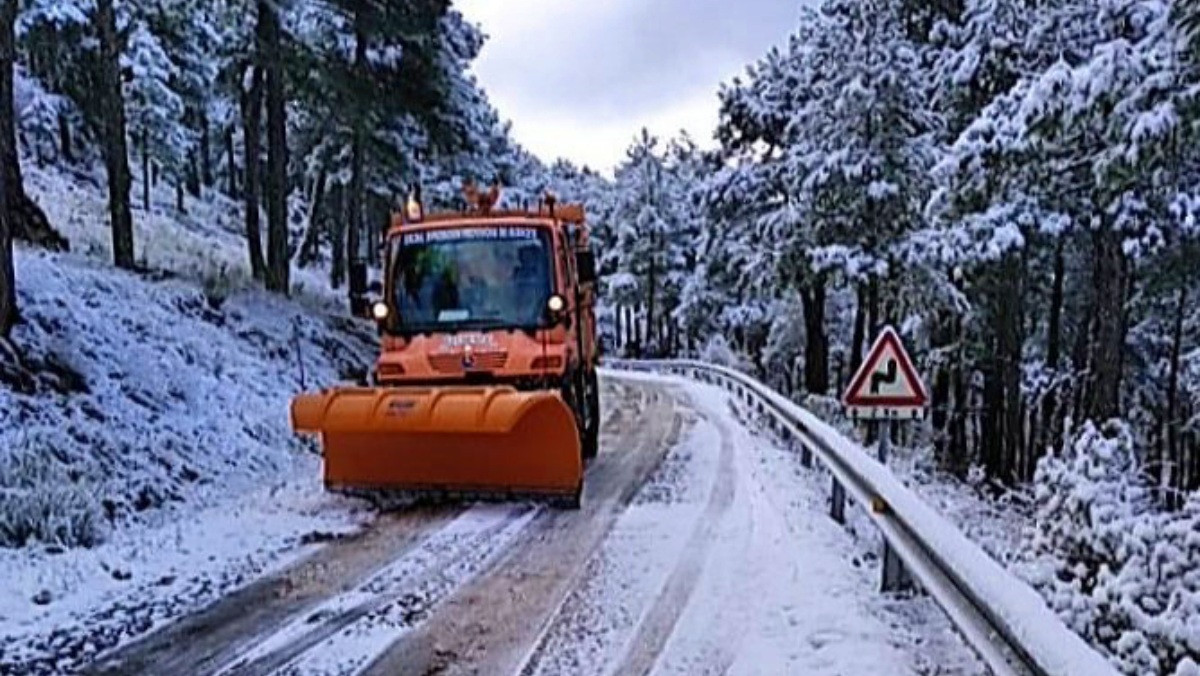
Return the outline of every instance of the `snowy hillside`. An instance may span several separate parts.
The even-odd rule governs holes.
[[[369,327],[297,303],[237,288],[236,236],[216,227],[159,217],[139,219],[148,263],[162,271],[145,276],[113,269],[93,256],[20,251],[16,261],[24,321],[13,333],[34,380],[24,380],[18,390],[0,390],[6,486],[32,488],[27,495],[7,493],[9,500],[47,500],[45,508],[70,510],[72,518],[50,530],[35,523],[18,523],[27,509],[7,510],[4,544],[19,546],[31,537],[73,544],[97,541],[106,523],[127,521],[170,503],[189,502],[214,492],[225,495],[269,477],[287,476],[303,466],[305,451],[291,443],[286,404],[304,376],[308,385],[331,382],[345,372],[368,365],[376,339]],[[61,220],[73,240],[103,252],[103,201],[97,192],[59,180],[57,192],[38,190],[55,177],[36,171],[33,191]],[[64,490],[72,494],[68,501],[54,499]],[[216,283],[223,268],[230,281]],[[200,260],[190,270],[182,262]]]
[[[296,441],[288,425],[288,401],[296,391],[334,382],[371,361],[376,341],[372,328],[317,300],[290,300],[235,286],[237,236],[197,221],[137,215],[151,265],[168,270],[144,275],[116,270],[98,257],[83,253],[55,254],[18,248],[16,262],[23,319],[11,337],[21,348],[22,370],[11,386],[0,388],[0,567],[0,636],[61,627],[60,641],[71,634],[68,618],[130,603],[147,589],[184,607],[214,599],[224,587],[285,558],[306,535],[351,527],[357,505],[326,497],[319,481],[319,460],[312,448]],[[103,257],[104,205],[102,193],[50,172],[31,172],[32,193],[64,223],[74,242],[92,242]],[[146,607],[128,616],[108,610],[113,636],[144,625],[158,609]],[[226,260],[231,281],[217,285],[212,267]],[[222,222],[222,204],[196,209]],[[52,650],[61,657],[84,648],[67,643]],[[169,269],[188,260],[201,261],[175,275]],[[0,648],[0,664],[14,658]]]

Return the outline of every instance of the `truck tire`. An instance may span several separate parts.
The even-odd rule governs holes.
[[[583,430],[582,448],[584,459],[591,459],[597,456],[599,448],[600,407],[598,379],[595,370],[584,375],[584,388],[587,417]]]
[[[581,482],[580,486],[574,493],[564,496],[557,496],[549,500],[550,506],[556,509],[573,511],[581,509],[582,503],[582,495],[583,487]]]
[[[561,384],[561,396],[573,415],[578,433],[581,450],[581,459],[588,459],[586,444],[586,427],[587,423],[585,406],[586,394],[584,387],[584,380],[576,370],[565,376]]]

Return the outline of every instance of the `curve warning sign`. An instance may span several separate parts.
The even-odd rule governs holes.
[[[842,401],[850,417],[862,419],[898,419],[923,417],[928,403],[927,391],[897,333],[892,327],[886,327],[876,340],[843,396]]]

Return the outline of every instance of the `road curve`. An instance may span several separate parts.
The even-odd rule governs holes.
[[[523,503],[411,509],[381,516],[364,534],[330,544],[315,555],[109,656],[91,674],[189,674],[298,676],[512,674],[521,676],[775,673],[848,674],[861,673],[971,675],[983,673],[962,647],[921,633],[919,613],[901,618],[875,594],[873,572],[849,565],[856,555],[846,533],[826,517],[823,493],[792,452],[748,431],[738,404],[714,388],[615,373],[602,379],[603,419],[600,456],[589,466],[582,510],[560,511]]]

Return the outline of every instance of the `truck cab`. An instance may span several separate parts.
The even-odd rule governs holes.
[[[478,199],[475,210],[425,215],[419,202],[410,201],[404,213],[395,215],[384,245],[385,265],[381,296],[370,308],[381,333],[381,349],[372,378],[377,386],[509,385],[519,390],[557,390],[576,416],[585,458],[596,454],[599,416],[595,298],[595,267],[581,205],[557,205],[550,195],[534,210],[492,210],[497,191]]]

